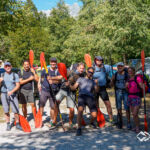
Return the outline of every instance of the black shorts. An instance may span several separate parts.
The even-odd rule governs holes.
[[[99,98],[99,95],[103,101],[109,101],[109,97],[107,91],[106,92],[106,87],[105,86],[101,86],[99,89],[99,91],[100,92],[96,93],[96,100],[100,99]]]
[[[83,108],[87,105],[90,110],[90,112],[97,112],[96,102],[93,97],[85,95],[79,95],[78,100],[78,107],[82,106]]]
[[[55,102],[55,98],[50,94],[51,93],[43,90],[42,89],[40,96],[40,107],[44,107],[48,99],[49,99],[51,109],[52,108],[54,108]],[[56,92],[54,92],[54,96],[56,96]]]

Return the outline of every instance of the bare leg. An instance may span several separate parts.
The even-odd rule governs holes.
[[[22,104],[22,111],[25,118],[27,117],[27,104]]]
[[[16,112],[14,115],[16,123],[19,123],[19,116]]]
[[[82,125],[81,124],[83,112],[84,108],[81,106],[79,106],[78,109],[78,113],[77,118],[78,128],[81,128]]]
[[[97,116],[97,112],[92,112],[91,115],[91,123],[92,123],[96,120]]]
[[[6,123],[10,122],[10,114],[9,113],[5,113],[5,115]]]
[[[107,110],[110,120],[113,120],[113,116],[112,111],[111,104],[109,100],[105,101],[104,100],[105,107],[106,105]]]
[[[74,116],[74,108],[69,108],[70,111],[69,116],[69,124],[73,124],[72,123]]]
[[[30,103],[30,105],[32,109],[33,116],[34,116],[34,112],[36,108],[34,103]]]

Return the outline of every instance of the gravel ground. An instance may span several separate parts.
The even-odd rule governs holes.
[[[32,129],[32,133],[25,133],[21,131],[16,130],[14,126],[11,131],[5,131],[6,127],[6,123],[0,123],[0,149],[4,150],[7,149],[22,149],[26,150],[31,149],[39,149],[62,150],[103,150],[132,150],[136,149],[143,150],[148,150],[150,147],[150,138],[148,141],[144,142],[140,142],[137,138],[137,134],[131,131],[127,130],[125,126],[122,130],[120,130],[115,127],[110,126],[108,122],[105,127],[105,128],[92,129],[89,125],[83,128],[83,135],[79,137],[75,136],[76,130],[74,129],[70,130],[68,127],[68,110],[66,107],[66,101],[64,100],[60,107],[63,119],[65,123],[66,132],[63,132],[63,130],[59,121],[59,116],[58,119],[58,127],[50,131],[47,125],[50,119],[49,116],[49,104],[48,102],[45,108],[45,112],[43,117],[44,125],[43,127],[39,129],[35,129],[34,126],[34,121],[32,118],[31,110],[29,106],[28,107],[28,119]],[[107,122],[108,119],[108,114],[107,116],[106,110],[102,101],[100,102],[101,110],[104,114]],[[87,124],[88,124],[90,115],[89,114],[88,109],[86,109],[86,113],[84,113],[84,117]],[[113,108],[114,117],[116,115],[115,104],[114,106],[114,101],[115,100],[111,99],[111,100]],[[76,114],[75,117],[74,122],[76,122]],[[141,115],[143,115],[143,112],[141,112]]]

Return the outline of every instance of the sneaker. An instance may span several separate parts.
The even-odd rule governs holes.
[[[127,129],[130,130],[132,129],[132,127],[130,123],[127,124]]]
[[[82,135],[82,131],[81,128],[78,128],[76,132],[76,136],[81,136]]]
[[[69,124],[69,128],[72,129],[74,128],[73,122],[72,124]]]
[[[22,132],[22,128],[19,123],[16,123],[16,129],[21,130]]]
[[[122,122],[118,122],[117,124],[117,128],[120,129],[122,129],[123,125]]]
[[[89,124],[91,125],[90,126],[94,129],[98,128],[97,127],[97,125],[93,122]]]
[[[9,131],[11,130],[11,126],[10,123],[7,123],[7,127],[6,130]]]
[[[11,127],[14,127],[15,125],[15,120],[14,117],[11,123]]]
[[[51,121],[50,120],[49,128],[53,128],[56,127],[56,123],[54,123]]]

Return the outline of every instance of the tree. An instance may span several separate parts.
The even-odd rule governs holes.
[[[67,38],[69,35],[72,29],[71,28],[75,21],[69,14],[69,11],[64,2],[65,1],[60,0],[58,4],[57,3],[57,7],[52,10],[51,14],[48,19],[48,24],[50,39],[50,46],[47,54],[49,54],[48,57],[53,56],[57,57],[61,62],[62,60],[65,62],[66,62],[66,60],[63,54],[64,47],[64,43]]]

